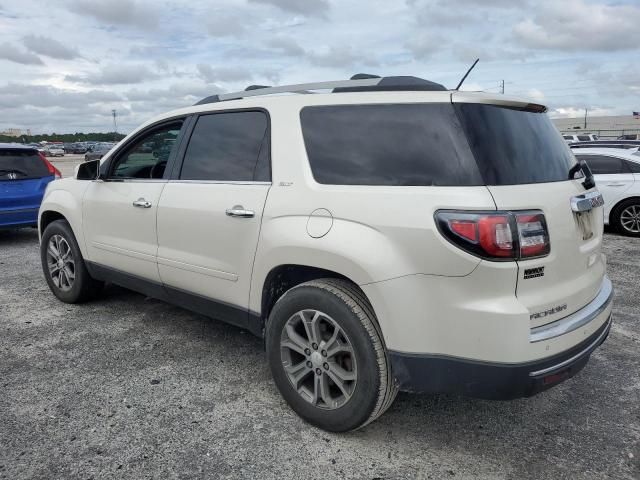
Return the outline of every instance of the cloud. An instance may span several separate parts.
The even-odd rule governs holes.
[[[36,55],[30,52],[25,52],[17,49],[15,46],[6,42],[1,44],[0,45],[0,59],[4,59],[13,62],[25,65],[42,65],[44,64],[40,58]]]
[[[242,18],[242,16],[232,14],[216,10],[209,13],[206,22],[207,31],[212,35],[218,37],[240,37],[245,33],[246,29],[247,18]]]
[[[72,59],[80,56],[77,50],[65,46],[61,43],[53,38],[33,35],[28,35],[23,38],[23,43],[27,49],[34,53],[57,59]]]
[[[107,1],[75,0],[69,4],[69,10],[78,14],[90,16],[105,24],[112,25],[134,26],[145,29],[154,29],[158,27],[159,23],[159,2],[149,3],[143,3],[138,0],[111,0]]]
[[[316,66],[334,68],[347,68],[351,69],[358,65],[378,66],[380,64],[377,61],[364,58],[362,52],[356,50],[349,46],[342,46],[340,47],[332,46],[317,52],[307,52],[307,57],[310,62]]]
[[[443,42],[441,38],[427,33],[423,33],[412,37],[405,45],[405,46],[416,60],[421,60],[428,59],[437,52],[443,50]]]
[[[99,71],[76,75],[69,75],[65,76],[65,80],[76,83],[81,83],[95,85],[105,85],[134,84],[158,78],[161,75],[144,64],[110,64],[102,67]]]
[[[324,17],[328,14],[330,7],[328,0],[306,0],[302,1],[298,0],[249,0],[250,3],[256,3],[274,6],[284,11],[292,13],[299,14],[306,16],[313,16]]]
[[[53,87],[45,85],[34,85],[14,83],[10,83],[0,87],[0,107],[5,108],[30,106],[44,108],[60,107],[67,108],[85,108],[88,106],[108,102],[118,102],[123,100],[123,97],[113,92],[102,90],[92,90],[85,92],[81,92]]]
[[[238,66],[236,67],[213,67],[208,64],[198,64],[197,69],[201,78],[207,83],[222,82],[234,82],[248,80],[250,80],[253,76],[252,72],[246,68]]]
[[[553,108],[548,114],[553,118],[580,118],[584,116],[585,111],[585,107],[567,106]],[[590,107],[588,110],[588,115],[593,117],[598,116],[608,116],[616,114],[616,110],[608,107]]]
[[[534,88],[530,89],[526,92],[526,97],[536,101],[541,102],[545,99],[545,95],[541,90]]]
[[[536,15],[519,22],[513,29],[513,37],[523,45],[530,48],[565,51],[612,51],[637,49],[640,42],[640,6],[618,4],[612,5],[588,3],[584,0],[569,0],[558,2],[554,0],[545,2],[537,11]]]
[[[278,36],[270,38],[267,42],[267,45],[275,50],[279,53],[285,55],[294,57],[305,56],[305,51],[294,39],[289,37]]]

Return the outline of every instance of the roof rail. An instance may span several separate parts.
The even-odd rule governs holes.
[[[251,86],[243,91],[213,95],[205,98],[194,104],[197,105],[237,99],[281,93],[310,93],[314,90],[331,90],[335,93],[342,92],[371,91],[400,91],[404,90],[415,91],[442,91],[446,90],[445,86],[419,78],[408,76],[386,77],[380,77],[364,74],[357,74],[355,79],[349,80],[333,81],[288,85],[272,87],[260,86]]]

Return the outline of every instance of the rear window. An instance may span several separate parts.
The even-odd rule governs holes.
[[[35,150],[0,149],[0,180],[15,180],[46,177],[51,175],[47,167]]]
[[[481,185],[482,181],[458,119],[451,104],[387,104],[383,105],[349,105],[304,107],[301,112],[301,125],[307,153],[314,178],[318,183],[338,185],[447,186]]]
[[[568,179],[568,172],[575,163],[575,159],[568,146],[546,114],[482,104],[456,104],[455,108],[458,113],[481,174],[487,185],[508,185],[563,181]]]

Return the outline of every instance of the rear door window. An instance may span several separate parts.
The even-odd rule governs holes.
[[[198,118],[186,150],[179,179],[190,180],[215,181],[270,181],[269,148],[267,135],[268,129],[268,121],[266,113],[259,111],[244,111],[242,112],[227,112],[203,115]]]
[[[451,104],[432,104],[352,105],[320,106],[304,107],[301,112],[301,125],[308,157],[313,176],[318,183],[338,185],[443,186],[458,186],[481,185],[482,181],[460,124]]]
[[[603,155],[577,155],[576,158],[585,161],[594,175],[599,174],[619,174],[630,173],[629,168],[624,160],[620,158]]]
[[[0,180],[15,180],[39,178],[50,176],[52,175],[36,150],[18,149],[0,149]]]

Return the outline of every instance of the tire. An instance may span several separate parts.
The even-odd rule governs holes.
[[[265,334],[268,360],[274,380],[283,397],[297,414],[312,425],[328,431],[343,432],[361,428],[382,415],[391,405],[397,393],[397,387],[393,379],[389,361],[380,330],[372,308],[362,292],[354,285],[344,280],[328,278],[306,282],[290,289],[274,305],[266,325]],[[317,326],[316,335],[310,335],[304,324]],[[300,379],[296,388],[292,377]],[[320,344],[314,338],[321,338]]]
[[[81,303],[95,297],[105,284],[92,278],[87,269],[71,227],[66,220],[56,220],[48,225],[43,233],[40,248],[42,268],[48,285],[53,294],[60,300],[66,303]],[[60,268],[63,263],[64,267]]]
[[[619,204],[612,213],[612,222],[615,229],[618,233],[629,236],[640,237],[640,199],[633,198],[624,201]]]

